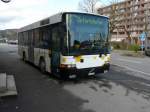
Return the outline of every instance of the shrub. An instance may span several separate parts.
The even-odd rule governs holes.
[[[135,51],[137,53],[140,47],[139,45],[135,44],[131,45],[130,45],[128,49],[128,50]]]
[[[112,45],[114,49],[120,49],[120,44],[117,42],[111,42],[111,46]]]
[[[127,43],[119,42],[112,42],[111,45],[112,45],[114,49],[118,49],[125,50],[127,49]]]
[[[128,47],[127,43],[122,42],[120,43],[121,47],[122,50],[127,50],[127,45]]]

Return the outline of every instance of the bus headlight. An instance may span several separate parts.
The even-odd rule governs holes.
[[[110,56],[111,55],[107,55],[105,59],[105,63],[109,63],[111,59]]]
[[[60,68],[75,68],[77,66],[74,64],[62,64],[61,63]]]
[[[110,61],[111,59],[109,55],[107,58],[107,61]]]
[[[105,59],[105,55],[103,53],[101,56],[102,61],[103,60]]]
[[[74,64],[70,64],[66,66],[68,66],[68,68],[75,68],[77,66]]]

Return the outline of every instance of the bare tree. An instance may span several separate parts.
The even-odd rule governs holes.
[[[113,36],[112,35],[115,30],[120,31],[118,30],[123,30],[127,36],[127,39],[130,43],[132,39],[132,36],[130,32],[132,32],[128,28],[126,23],[121,23],[120,21],[122,17],[122,14],[125,12],[121,12],[120,7],[119,6],[121,5],[116,5],[120,2],[124,0],[111,0],[110,3],[111,7],[110,16],[109,14],[110,22],[110,33],[111,35],[109,36]],[[133,17],[130,22],[134,22],[133,19]]]
[[[84,11],[85,12],[95,13],[96,12],[95,7],[96,3],[100,0],[83,0],[79,2],[79,6],[78,6],[80,10]]]
[[[114,30],[117,29],[117,25],[119,18],[118,14],[119,15],[117,4],[116,6],[117,2],[116,1],[112,1],[111,4],[111,8],[109,17],[110,19],[110,33],[113,33]]]
[[[144,29],[144,33],[145,31],[147,35],[148,33],[148,27],[150,24],[150,18],[149,11],[145,11],[144,18],[145,18]],[[148,5],[145,7],[148,8]]]
[[[120,0],[111,0],[110,3],[110,7],[111,5],[110,10],[109,16],[110,22],[109,21],[110,26],[109,24],[110,28],[109,26],[110,30],[110,37],[112,37],[112,33],[113,34],[115,30],[119,30],[119,25],[118,21],[120,20],[120,16],[118,15],[120,15],[119,8],[117,4],[119,1]]]

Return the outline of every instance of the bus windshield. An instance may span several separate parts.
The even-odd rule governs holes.
[[[103,53],[108,51],[108,41],[109,27],[108,18],[94,15],[82,14],[68,14],[68,26],[69,48],[69,54],[72,55],[88,54],[99,53]]]

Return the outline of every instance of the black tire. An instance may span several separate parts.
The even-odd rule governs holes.
[[[40,62],[39,67],[42,73],[46,73],[46,64],[44,59],[40,59]]]

